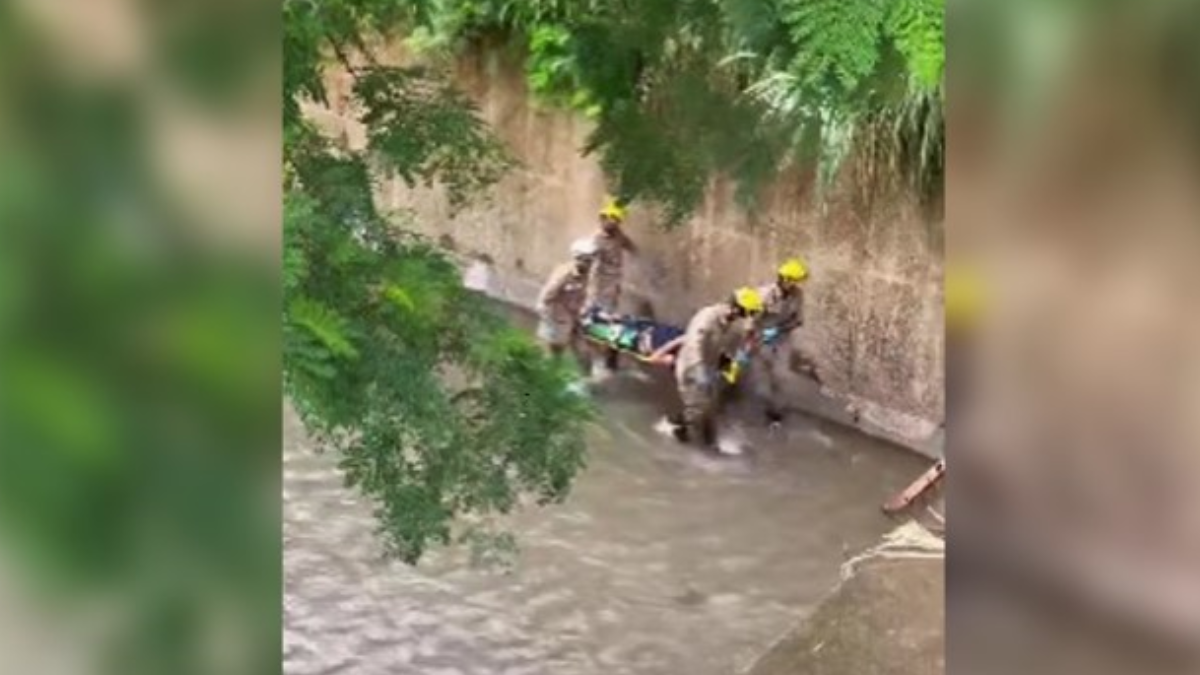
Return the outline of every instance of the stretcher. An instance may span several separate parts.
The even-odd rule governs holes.
[[[581,329],[583,337],[594,344],[632,357],[643,362],[670,366],[680,346],[679,340],[686,332],[681,328],[640,317],[606,315],[594,309],[585,313],[581,321]],[[661,358],[651,358],[658,354]]]
[[[673,365],[675,356],[681,346],[681,339],[686,330],[675,326],[639,317],[606,315],[593,308],[585,313],[581,320],[581,333],[586,340],[619,354],[626,354],[643,363],[668,366]],[[748,342],[731,358],[724,361],[719,367],[719,372],[726,382],[734,385],[748,364],[754,343]]]

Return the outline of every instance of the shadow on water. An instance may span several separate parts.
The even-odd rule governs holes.
[[[877,505],[923,470],[923,461],[883,443],[816,419],[795,417],[776,435],[749,422],[756,416],[736,415],[726,433],[741,437],[746,453],[735,457],[710,457],[684,447],[654,430],[671,392],[667,379],[639,376],[632,367],[595,389],[603,418],[589,431],[589,463],[565,504],[519,512],[509,521],[522,549],[516,567],[506,575],[470,567],[462,550],[438,551],[416,568],[381,560],[368,505],[342,487],[331,456],[317,454],[290,411],[285,425],[285,671],[295,673],[606,675],[618,673],[720,675],[736,672],[815,606],[837,580],[841,561],[874,543],[891,526]]]

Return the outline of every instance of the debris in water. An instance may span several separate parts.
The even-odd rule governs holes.
[[[679,605],[695,607],[704,604],[706,600],[706,596],[694,588],[689,586],[681,594],[677,595],[673,598]]]
[[[891,498],[882,507],[885,513],[895,513],[909,506],[941,479],[945,472],[945,459],[938,461],[930,468],[902,491]]]

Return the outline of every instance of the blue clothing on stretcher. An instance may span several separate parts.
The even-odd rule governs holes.
[[[643,319],[633,319],[625,324],[634,328],[640,336],[649,328],[650,334],[650,350],[653,351],[684,335],[685,331],[677,327],[658,323]]]
[[[677,327],[660,323],[644,318],[624,316],[620,317],[606,317],[594,309],[585,315],[584,324],[587,333],[618,348],[638,353],[647,356],[661,347],[683,335],[685,331]]]

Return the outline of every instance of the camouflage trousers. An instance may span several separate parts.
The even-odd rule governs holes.
[[[694,364],[676,368],[676,380],[682,407],[670,421],[680,430],[676,433],[683,440],[697,439],[710,446],[716,443],[716,418],[720,401],[719,376],[715,370],[702,364]]]
[[[575,336],[576,328],[573,322],[542,318],[538,325],[536,333],[540,341],[548,347],[558,349],[562,349],[571,345]]]

